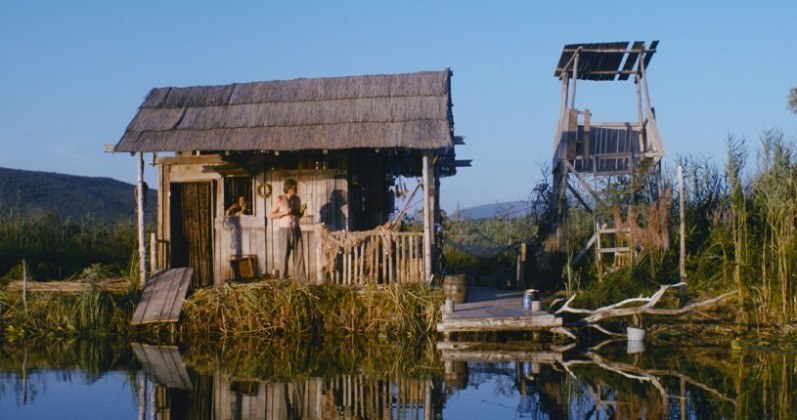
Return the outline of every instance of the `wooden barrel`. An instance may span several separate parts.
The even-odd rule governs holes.
[[[446,275],[444,280],[443,287],[445,297],[452,300],[456,304],[465,303],[467,296],[467,288],[465,282],[465,274],[459,274],[457,275]]]

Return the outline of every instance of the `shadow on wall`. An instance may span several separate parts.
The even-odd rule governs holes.
[[[320,208],[320,221],[324,223],[330,231],[342,230],[347,228],[348,224],[347,221],[346,212],[344,212],[344,206],[347,206],[348,202],[347,192],[336,189],[330,195],[329,201]]]

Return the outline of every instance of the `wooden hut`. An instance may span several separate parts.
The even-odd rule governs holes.
[[[365,282],[428,281],[432,276],[437,246],[434,227],[439,218],[439,178],[455,174],[456,168],[469,163],[455,161],[454,145],[463,143],[454,133],[449,69],[406,74],[304,79],[179,88],[157,88],[150,91],[113,152],[138,153],[140,181],[145,153],[152,153],[152,162],[159,168],[157,226],[151,241],[152,269],[185,266],[194,267],[194,286],[221,285],[231,279],[266,275],[280,269],[277,228],[266,216],[288,178],[295,179],[306,210],[301,220],[306,271],[310,280],[357,284]],[[423,233],[403,233],[384,226],[396,209],[396,196],[407,193],[396,185],[399,179],[420,177],[417,199],[424,199]],[[252,205],[246,214],[229,216],[224,213],[241,196]],[[140,237],[142,260],[146,254]]]

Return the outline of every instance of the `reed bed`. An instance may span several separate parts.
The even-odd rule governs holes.
[[[59,339],[71,339],[79,337],[104,337],[110,335],[131,335],[130,320],[138,300],[138,292],[110,293],[90,285],[82,293],[65,295],[60,293],[41,292],[28,294],[26,311],[21,292],[0,291],[0,328],[7,341],[36,338]]]
[[[136,227],[132,222],[122,221],[113,224],[90,217],[79,220],[71,219],[62,220],[53,214],[40,215],[16,213],[0,204],[0,282],[23,279],[22,260],[26,260],[28,278],[38,280],[62,280],[73,276],[90,265],[96,263],[113,266],[117,274],[122,273],[126,267],[136,243]]]
[[[782,132],[772,130],[762,133],[758,147],[753,150],[745,141],[731,136],[727,140],[727,154],[722,165],[703,158],[679,157],[679,164],[684,167],[686,190],[676,192],[684,195],[686,232],[686,268],[689,294],[694,297],[712,296],[731,290],[738,290],[737,304],[722,308],[733,315],[731,326],[751,329],[757,334],[786,336],[797,327],[797,184],[797,150],[793,142],[786,140]],[[678,246],[671,246],[680,240],[678,199],[674,199],[664,207],[655,208],[656,217],[647,217],[659,231],[650,237],[661,243],[633,238],[635,243],[643,245],[631,264],[601,278],[600,268],[593,264],[566,267],[567,278],[578,278],[579,299],[574,304],[584,307],[600,306],[632,296],[646,293],[662,284],[679,282]],[[575,234],[569,242],[580,248],[589,238],[588,219],[570,217],[567,228]],[[675,185],[674,171],[669,169],[663,176],[664,187]],[[652,209],[651,203],[636,203],[635,211],[646,205]]]
[[[190,334],[220,334],[228,336],[247,335],[256,335],[268,337],[280,335],[339,334],[345,335],[364,334],[390,336],[414,336],[432,332],[439,317],[439,308],[443,300],[443,291],[425,285],[413,284],[355,287],[301,284],[290,281],[269,281],[198,290],[184,304],[182,326],[184,331]]]

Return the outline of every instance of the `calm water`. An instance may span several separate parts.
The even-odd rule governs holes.
[[[426,419],[547,418],[797,418],[797,354],[750,350],[731,351],[729,346],[679,348],[647,344],[645,351],[620,341],[591,348],[569,348],[521,342],[499,343],[364,343],[329,339],[326,343],[245,341],[192,343],[173,346],[101,342],[6,344],[0,351],[0,419],[35,419],[92,418],[141,419],[390,418]]]

